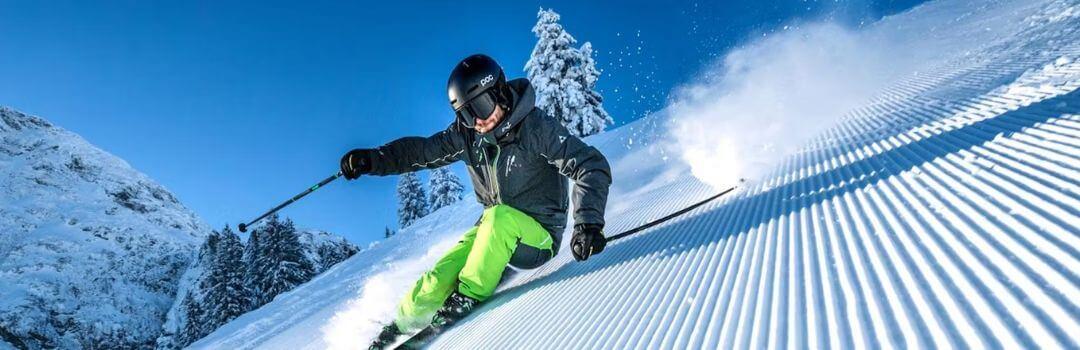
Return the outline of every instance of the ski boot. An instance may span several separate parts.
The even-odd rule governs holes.
[[[478,300],[466,296],[456,291],[447,298],[444,303],[443,307],[438,310],[432,320],[431,327],[437,333],[448,327],[468,315],[479,302]]]
[[[394,322],[393,322],[383,327],[376,339],[369,345],[369,350],[382,350],[394,342],[397,338],[403,334]]]
[[[436,336],[470,313],[480,301],[463,295],[455,291],[444,303],[443,307],[438,310],[429,325],[399,345],[396,349],[422,349]]]

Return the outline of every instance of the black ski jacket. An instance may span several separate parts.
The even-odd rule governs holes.
[[[444,166],[460,160],[465,162],[471,176],[477,199],[485,207],[506,204],[531,216],[549,231],[554,242],[554,252],[558,251],[565,225],[569,204],[567,198],[568,186],[567,177],[575,183],[571,197],[575,205],[574,224],[604,224],[604,214],[611,177],[609,163],[600,152],[569,133],[567,129],[535,105],[535,92],[528,80],[521,78],[508,82],[513,92],[511,111],[491,132],[481,134],[454,121],[449,127],[429,137],[404,137],[377,148],[372,157],[372,175],[391,175]]]

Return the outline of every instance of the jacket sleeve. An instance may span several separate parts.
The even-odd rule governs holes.
[[[571,135],[565,127],[546,115],[539,113],[529,117],[536,119],[533,124],[536,129],[532,134],[534,143],[541,155],[563,175],[571,179],[574,183],[571,198],[575,208],[574,217],[575,225],[586,224],[604,225],[604,216],[609,186],[612,180],[609,164],[605,156],[597,149],[588,145],[576,136]]]
[[[463,133],[458,129],[462,127],[455,122],[442,131],[428,137],[404,137],[390,142],[375,149],[372,156],[372,175],[390,175],[411,172],[422,169],[438,168],[452,163],[462,158],[466,148],[466,142]]]

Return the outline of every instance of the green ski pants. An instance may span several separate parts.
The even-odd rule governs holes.
[[[406,331],[423,328],[428,325],[436,312],[455,289],[464,295],[482,301],[490,297],[495,290],[507,265],[511,264],[520,268],[534,268],[544,263],[553,256],[552,239],[547,230],[525,213],[506,205],[496,205],[485,210],[478,225],[467,231],[459,242],[453,247],[428,271],[421,276],[413,288],[400,302],[396,322],[399,328]]]

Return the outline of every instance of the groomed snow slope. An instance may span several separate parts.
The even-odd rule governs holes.
[[[574,263],[566,250],[544,267],[515,275],[473,315],[435,341],[432,348],[549,348],[554,349],[831,347],[1080,348],[1080,136],[1080,9],[1075,1],[970,4],[956,1],[931,3],[881,23],[897,27],[947,18],[969,30],[1005,22],[1014,29],[891,86],[872,102],[847,114],[842,121],[775,166],[771,173],[723,199],[700,208],[676,220],[615,243],[586,263]],[[476,219],[480,209],[473,203],[460,203],[430,215],[396,237],[367,250],[260,309],[239,318],[192,346],[196,348],[362,348],[411,282]],[[666,122],[660,114],[588,140],[611,158],[616,180],[609,203],[608,232],[615,233],[679,209],[717,191],[699,181],[662,146],[665,136],[650,132]],[[950,40],[979,37],[963,34]]]

